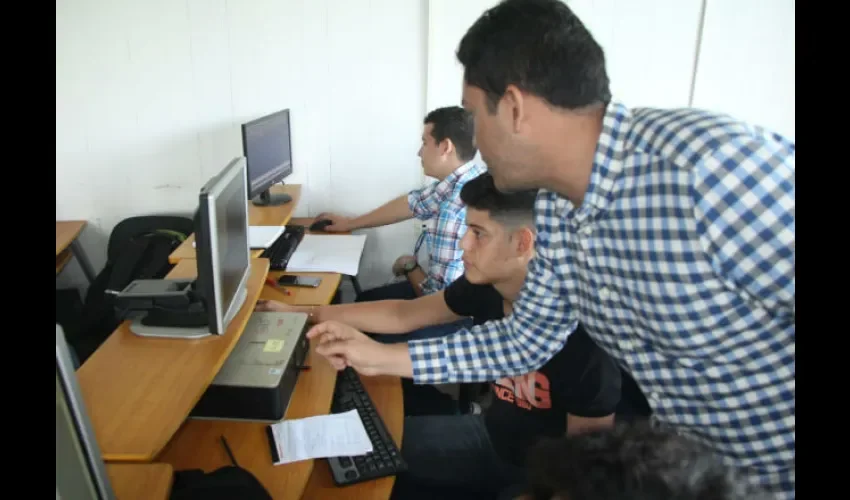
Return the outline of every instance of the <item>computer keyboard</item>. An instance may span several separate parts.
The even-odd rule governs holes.
[[[363,386],[358,374],[351,368],[346,368],[338,374],[331,407],[331,413],[340,413],[353,409],[357,410],[373,446],[373,451],[365,455],[350,457],[332,457],[327,459],[334,481],[338,487],[398,474],[407,470],[407,465],[402,458],[399,450],[377,412],[373,402]]]
[[[306,231],[306,227],[299,225],[287,225],[283,234],[262,252],[261,257],[270,259],[270,270],[277,271],[285,271],[290,258],[297,248],[303,237]]]

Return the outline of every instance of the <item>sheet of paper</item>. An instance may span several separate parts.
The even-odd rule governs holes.
[[[366,235],[326,235],[306,234],[289,260],[287,267],[287,272],[334,272],[353,276],[358,274],[360,262],[366,241]]]
[[[282,421],[271,426],[280,459],[275,465],[310,459],[340,456],[353,456],[364,455],[374,450],[357,410],[351,410],[343,413],[311,417],[300,419]]]
[[[285,226],[249,226],[248,231],[249,248],[255,249],[262,248],[266,248],[272,244],[285,230]]]

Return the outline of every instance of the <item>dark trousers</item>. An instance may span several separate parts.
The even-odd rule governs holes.
[[[392,495],[393,500],[428,499],[472,499],[499,498],[500,493],[513,489],[522,484],[524,479],[523,470],[502,460],[495,451],[481,415],[435,415],[409,417],[405,419],[403,434],[402,454],[408,465],[408,471],[398,475]]]

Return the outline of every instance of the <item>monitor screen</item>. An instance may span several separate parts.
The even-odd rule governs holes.
[[[248,181],[249,197],[253,198],[292,173],[292,166],[290,128],[290,114],[288,109],[258,119],[242,125],[243,143],[243,150],[248,166]]]
[[[56,328],[56,471],[56,499],[103,500],[115,498],[82,396],[70,354],[70,348],[66,342],[63,329],[57,323]]]
[[[250,256],[248,245],[247,208],[247,200],[242,176],[238,175],[231,182],[224,185],[215,203],[215,217],[216,223],[212,237],[216,239],[218,254],[217,262],[219,271],[219,290],[221,295],[223,315],[230,311],[234,299],[243,283]]]
[[[197,292],[203,299],[207,311],[209,334],[223,334],[247,297],[246,285],[250,271],[250,252],[248,240],[248,228],[246,182],[246,165],[244,157],[238,157],[230,162],[220,173],[209,181],[201,190],[198,209],[195,216],[196,231],[197,283]]]

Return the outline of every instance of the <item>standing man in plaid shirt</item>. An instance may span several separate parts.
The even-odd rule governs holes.
[[[393,265],[393,271],[396,276],[406,275],[407,280],[366,291],[358,298],[359,302],[389,299],[409,299],[439,291],[463,274],[462,253],[460,241],[466,231],[465,209],[459,195],[464,184],[484,172],[486,167],[475,158],[477,151],[474,141],[474,124],[470,113],[457,105],[435,109],[425,116],[421,147],[418,154],[425,174],[439,180],[426,187],[401,195],[369,213],[353,218],[323,212],[317,219],[329,219],[333,222],[324,231],[341,232],[387,225],[414,218],[427,222],[414,249],[414,255],[400,256]],[[416,257],[424,242],[428,255],[428,263],[420,267]]]
[[[417,384],[480,381],[532,372],[558,353],[580,320],[589,335],[633,376],[648,400],[654,420],[707,445],[756,486],[781,499],[795,498],[795,144],[784,137],[725,115],[693,109],[628,108],[611,96],[603,50],[569,7],[559,0],[506,0],[484,13],[462,38],[456,55],[464,68],[463,103],[474,115],[477,143],[499,190],[540,189],[536,206],[537,256],[530,264],[528,277],[509,318],[459,330],[450,336],[381,346],[344,323],[317,324],[307,335],[320,341],[317,349],[339,370],[347,364],[365,375],[386,374],[413,377]]]

